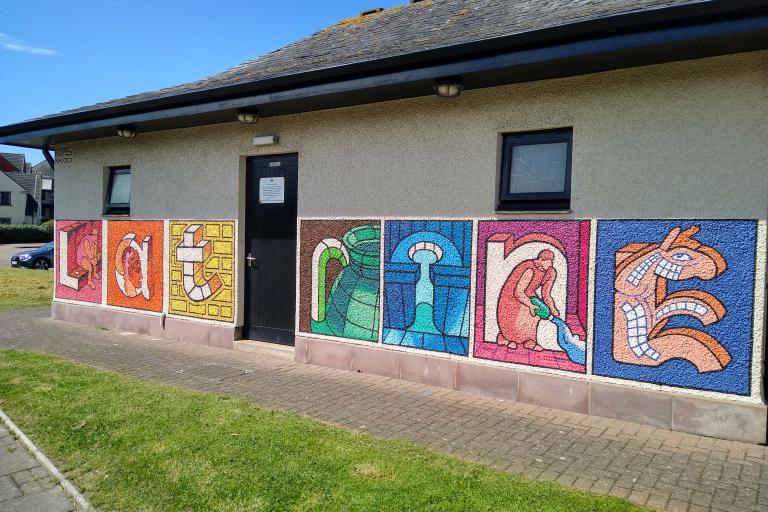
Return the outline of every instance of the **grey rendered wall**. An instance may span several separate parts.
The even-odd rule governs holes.
[[[4,173],[0,173],[0,191],[6,192],[7,191],[11,192],[11,206],[0,206],[0,218],[10,218],[12,224],[25,224],[27,219],[25,215],[26,209],[27,192],[19,185],[10,178],[4,175]]]
[[[300,159],[299,215],[399,215],[488,216],[494,214],[500,133],[573,126],[572,214],[560,217],[765,217],[768,210],[768,151],[764,130],[768,112],[768,52],[758,52],[465,92],[459,99],[447,100],[430,97],[265,119],[255,126],[232,124],[145,134],[129,140],[114,138],[71,144],[71,162],[57,165],[56,218],[95,218],[101,215],[105,183],[105,166],[130,164],[133,170],[132,216],[139,218],[238,218],[243,155],[298,152]],[[262,150],[252,147],[251,136],[262,132],[279,134],[281,145]]]

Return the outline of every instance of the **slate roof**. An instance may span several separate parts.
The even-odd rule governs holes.
[[[36,200],[39,198],[40,192],[40,174],[28,173],[13,172],[11,173],[6,173],[6,175],[23,188]]]
[[[49,163],[45,159],[32,167],[32,172],[39,174],[44,178],[54,178],[54,172]]]
[[[512,35],[617,15],[691,4],[708,3],[703,0],[424,0],[419,2],[389,9],[373,14],[346,19],[308,37],[213,76],[181,85],[113,100],[62,112],[58,115],[84,112],[252,82],[397,56],[493,38]]]
[[[25,154],[7,153],[0,153],[0,157],[6,162],[12,166],[15,170],[10,170],[6,169],[7,165],[0,165],[3,171],[8,172],[19,172],[23,171],[25,164]]]

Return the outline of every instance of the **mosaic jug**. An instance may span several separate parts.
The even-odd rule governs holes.
[[[341,242],[335,239],[326,239],[319,245],[312,262],[313,287],[312,296],[312,316],[310,328],[313,333],[371,341],[378,341],[379,311],[380,245],[380,225],[362,225],[352,229],[343,236]],[[343,265],[328,291],[326,279],[328,265],[334,259]]]

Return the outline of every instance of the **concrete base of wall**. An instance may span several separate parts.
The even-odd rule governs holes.
[[[168,317],[164,318],[154,315],[148,315],[135,312],[107,309],[100,307],[54,302],[52,306],[52,319],[78,323],[113,330],[125,331],[150,336],[171,339],[183,342],[222,348],[233,349],[235,340],[240,338],[240,328],[214,325]]]
[[[686,395],[646,390],[549,374],[536,374],[512,369],[446,359],[432,356],[343,343],[320,339],[297,337],[294,355],[296,361],[358,372],[373,374],[464,391],[552,408],[634,422],[677,431],[756,444],[765,444],[768,436],[768,406],[702,398]]]

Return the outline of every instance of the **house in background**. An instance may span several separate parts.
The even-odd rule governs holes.
[[[15,224],[39,224],[45,221],[53,219],[54,185],[53,169],[46,160],[33,166],[25,161],[25,154],[1,153],[0,158],[0,168],[3,172],[4,177],[0,179],[0,223]]]
[[[764,385],[768,154],[764,131],[768,112],[768,5],[753,0],[424,0],[388,10],[374,9],[210,78],[56,114],[0,128],[0,143],[56,152],[57,194],[55,240],[58,260],[53,318],[219,347],[238,348],[258,340],[295,345],[295,360],[449,387],[519,401],[729,439],[765,443],[768,420]]]
[[[53,167],[45,160],[31,167],[31,172],[40,177],[40,196],[39,200],[40,204],[39,211],[40,222],[44,222],[54,218],[54,191],[55,181]]]
[[[25,172],[27,168],[26,158],[24,154],[18,153],[0,153],[0,171],[7,172]]]
[[[24,201],[24,224],[40,224],[40,213],[39,211],[42,182],[41,175],[30,173],[7,173],[6,176],[21,186],[26,194]]]
[[[20,173],[12,173],[0,172],[0,224],[24,224],[31,223],[28,218],[30,193],[28,189],[13,178],[22,174]]]

